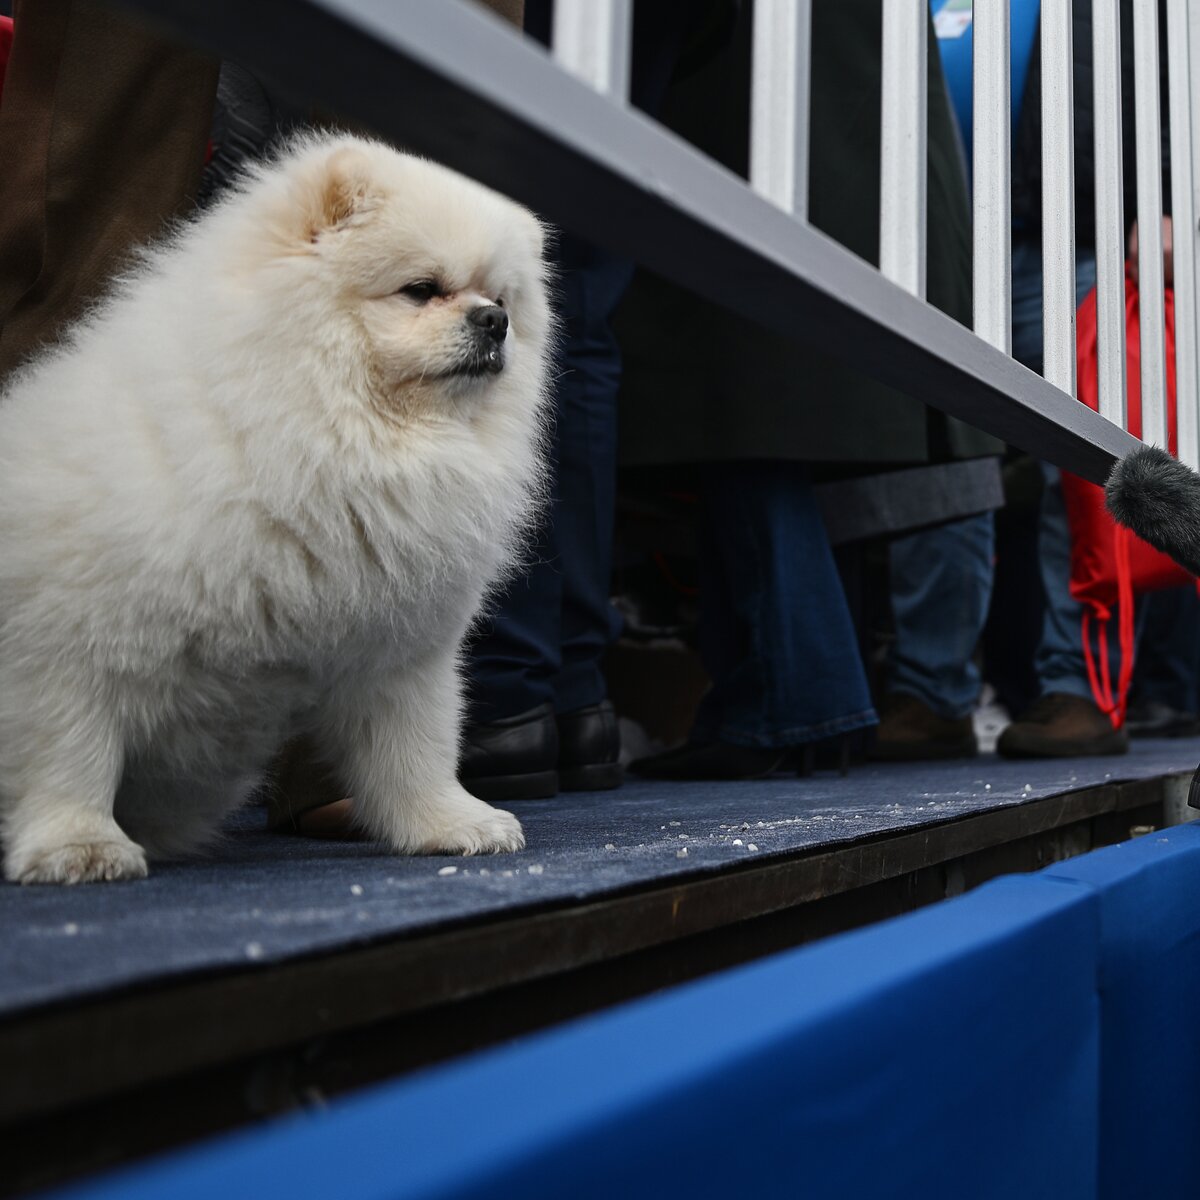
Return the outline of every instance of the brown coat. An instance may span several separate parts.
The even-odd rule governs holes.
[[[168,42],[97,0],[18,0],[15,9],[15,37],[0,112],[0,313],[0,380],[30,352],[53,338],[98,292],[131,247],[154,236],[166,220],[185,210],[201,176],[217,75],[217,62]]]
[[[52,339],[96,297],[132,247],[153,239],[169,220],[190,210],[200,179],[210,130],[219,63],[157,34],[101,0],[17,0],[14,12],[15,36],[0,112],[0,370],[0,384],[16,364]],[[509,21],[521,23],[524,0],[479,0]]]

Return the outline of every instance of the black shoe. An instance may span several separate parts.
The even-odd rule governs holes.
[[[466,725],[459,765],[459,781],[468,792],[487,802],[550,798],[557,794],[559,787],[557,765],[559,754],[558,728],[552,706],[546,703],[516,715],[492,722]]]
[[[1159,701],[1148,700],[1129,705],[1125,724],[1130,736],[1134,738],[1150,737],[1170,738],[1195,736],[1200,733],[1200,719],[1197,714],[1179,710]]]
[[[792,747],[776,748],[747,747],[718,741],[707,744],[690,744],[634,762],[630,769],[645,777],[663,780],[745,780],[762,779],[793,766],[796,751]]]
[[[617,719],[611,702],[606,701],[557,716],[558,743],[558,766],[559,785],[562,791],[578,791],[609,790],[619,787],[623,781],[623,771],[619,761],[620,751],[620,737]]]

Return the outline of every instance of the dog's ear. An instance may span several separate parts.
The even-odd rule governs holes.
[[[374,181],[369,156],[356,146],[343,146],[335,150],[319,165],[309,208],[309,240],[316,242],[321,235],[354,223],[374,210],[383,197]]]

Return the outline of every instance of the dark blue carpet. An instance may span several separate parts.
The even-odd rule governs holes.
[[[545,905],[570,903],[660,880],[926,826],[1114,780],[1144,779],[1194,769],[1200,748],[1195,740],[1141,742],[1128,757],[1024,764],[985,758],[962,763],[859,767],[844,779],[832,774],[737,784],[654,784],[633,781],[618,791],[511,805],[524,822],[529,848],[521,854],[483,859],[391,857],[372,845],[327,842],[265,834],[257,808],[240,816],[222,845],[205,860],[153,867],[148,881],[69,888],[0,886],[0,1016],[48,1002],[230,965],[249,966]]]

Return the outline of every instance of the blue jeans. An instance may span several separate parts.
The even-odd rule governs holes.
[[[790,462],[743,462],[706,467],[702,490],[704,500],[700,634],[701,656],[713,682],[700,707],[690,738],[695,743],[719,741],[762,748],[799,745],[876,724],[857,640],[827,536],[803,465]]]
[[[889,661],[888,690],[917,696],[940,716],[953,720],[969,714],[978,698],[981,680],[973,655],[987,616],[993,580],[994,522],[989,512],[895,539],[889,544],[891,593],[895,638]]]
[[[1034,661],[1042,693],[1057,692],[1092,699],[1083,655],[1081,629],[1083,607],[1070,596],[1070,532],[1061,486],[1061,471],[1048,463],[1043,463],[1044,484],[1039,527],[1039,555],[1045,604],[1042,638]],[[1041,243],[1027,239],[1013,239],[1013,356],[1039,374],[1043,368],[1042,304],[1043,300]],[[1094,253],[1087,248],[1077,248],[1076,271],[1076,304],[1095,286],[1096,270]],[[1119,673],[1119,648],[1116,637],[1110,637],[1110,671],[1114,680]]]
[[[979,694],[980,678],[972,656],[987,615],[993,570],[994,524],[991,514],[983,514],[893,540],[890,549],[892,601],[896,638],[889,666],[889,689],[917,696],[943,717],[956,718],[970,712]],[[1041,579],[1046,600],[1042,637],[1035,663],[1042,692],[1055,691],[1091,697],[1081,643],[1082,608],[1070,595],[1070,537],[1058,468],[1043,463],[1045,482],[1039,529]],[[1012,264],[1014,358],[1040,374],[1043,368],[1041,242],[1014,237]],[[1095,284],[1095,255],[1085,247],[1077,250],[1076,299],[1078,304]],[[1114,679],[1119,668],[1119,653],[1115,648],[1109,660]]]

